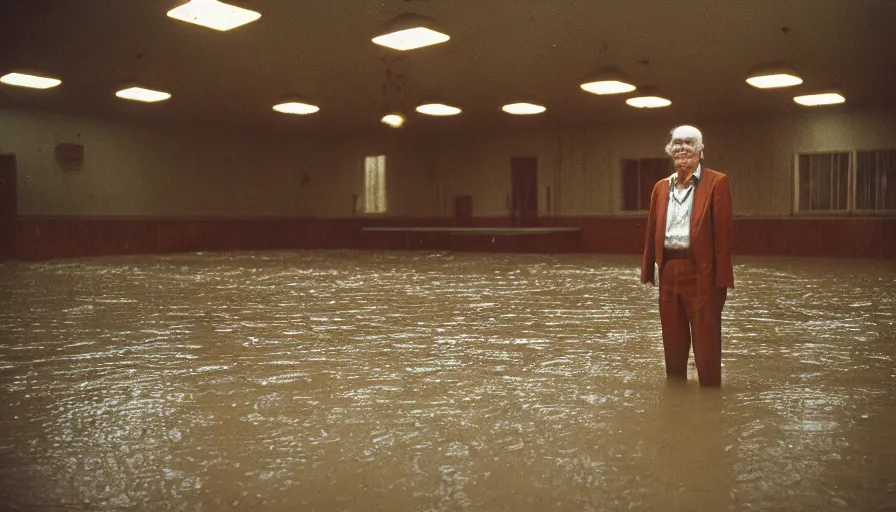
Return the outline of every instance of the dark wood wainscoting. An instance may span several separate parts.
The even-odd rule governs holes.
[[[531,235],[522,239],[518,237],[452,236],[443,232],[427,233],[408,246],[407,238],[398,233],[362,234],[361,228],[377,226],[414,227],[451,227],[454,223],[454,218],[378,218],[346,219],[303,218],[202,219],[38,216],[19,215],[16,221],[15,256],[23,260],[40,260],[130,254],[280,249],[405,249],[556,253],[567,252],[637,254],[642,252],[646,219],[642,217],[555,217],[539,219],[538,227],[580,227],[575,236]],[[735,220],[735,253],[742,255],[776,255],[829,257],[896,258],[896,218],[803,219],[789,218],[740,218]],[[480,218],[467,219],[469,227],[510,228],[508,218]]]

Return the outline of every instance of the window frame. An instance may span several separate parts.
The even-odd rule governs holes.
[[[876,210],[872,209],[861,209],[857,208],[858,178],[858,154],[866,152],[887,152],[896,151],[896,148],[879,148],[877,149],[858,149],[854,150],[854,164],[852,169],[853,175],[853,202],[851,211],[858,215],[865,216],[892,216],[896,215],[896,208]],[[896,188],[896,183],[891,184]]]
[[[791,216],[818,217],[849,217],[853,216],[874,217],[892,216],[896,215],[896,209],[882,210],[860,209],[856,208],[858,189],[858,152],[869,152],[894,151],[894,149],[886,148],[855,148],[851,149],[839,149],[804,151],[795,152],[793,158],[793,188]],[[800,209],[800,156],[843,154],[848,154],[846,209],[806,210]]]

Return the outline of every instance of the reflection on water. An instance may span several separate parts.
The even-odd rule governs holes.
[[[896,270],[891,262],[738,258],[735,289],[725,310],[723,389],[665,384],[656,289],[639,285],[638,257],[346,252],[323,251],[152,256],[0,266],[0,502],[13,509],[168,510],[604,510],[885,509],[896,505]]]

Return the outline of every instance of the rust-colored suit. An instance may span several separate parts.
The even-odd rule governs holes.
[[[733,216],[730,183],[726,175],[704,167],[695,189],[690,218],[690,258],[678,259],[663,258],[670,184],[669,179],[662,179],[654,186],[648,218],[641,276],[642,283],[655,283],[654,264],[659,268],[660,310],[667,376],[686,378],[688,356],[693,335],[694,354],[701,386],[717,386],[721,385],[721,315],[727,295],[727,288],[733,288]]]

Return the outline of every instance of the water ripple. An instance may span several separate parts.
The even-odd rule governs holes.
[[[0,418],[0,500],[15,509],[166,510],[296,509],[321,510],[662,510],[823,509],[885,509],[896,501],[896,268],[889,262],[740,257],[724,316],[724,389],[700,390],[695,384],[665,385],[656,289],[638,284],[638,257],[312,251],[155,256],[0,265],[0,386],[4,413]]]

